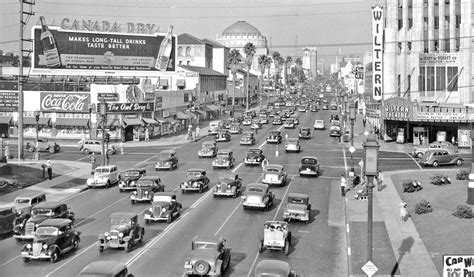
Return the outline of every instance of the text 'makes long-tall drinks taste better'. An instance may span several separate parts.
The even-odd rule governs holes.
[[[41,33],[40,37],[41,45],[45,59],[47,67],[52,68],[57,68],[61,66],[61,62],[60,57],[54,37],[49,29],[43,16],[40,16],[41,26]]]
[[[160,71],[166,71],[170,60],[171,50],[172,52],[172,36],[173,26],[170,25],[168,31],[168,32],[165,37],[161,43],[157,57],[155,65],[155,68]]]

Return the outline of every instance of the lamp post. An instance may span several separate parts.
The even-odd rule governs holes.
[[[102,97],[102,102],[100,102],[100,104],[99,109],[102,120],[102,150],[103,162],[103,166],[107,165],[106,164],[106,157],[105,138],[105,134],[106,116],[107,115],[106,110],[106,104],[105,99],[106,98]]]
[[[365,170],[365,174],[367,177],[367,185],[368,207],[368,213],[367,246],[367,260],[371,262],[373,258],[372,251],[372,225],[373,201],[373,197],[374,177],[376,176],[378,169],[378,153],[379,145],[375,135],[370,133],[363,145],[364,149],[365,163],[364,162]]]
[[[351,101],[349,108],[349,115],[351,126],[351,147],[355,146],[354,145],[353,143],[354,135],[354,125],[356,118],[356,108],[354,103],[352,102]],[[354,173],[354,165],[353,152],[351,152],[351,172]]]
[[[35,150],[35,159],[38,160],[39,160],[39,153],[38,148],[39,144],[38,139],[39,141],[39,125],[40,111],[36,111],[35,110],[34,115],[36,122],[36,133]]]
[[[468,193],[468,198],[466,202],[466,203],[470,205],[474,205],[474,160],[472,160],[471,169],[471,173],[469,174]],[[471,157],[474,158],[474,131],[472,128],[472,122],[471,125],[471,131],[470,135],[471,139]]]
[[[347,108],[348,96],[347,92],[346,91],[343,95],[343,117],[344,131],[344,135],[346,135],[347,120],[348,118],[347,114],[348,114]]]

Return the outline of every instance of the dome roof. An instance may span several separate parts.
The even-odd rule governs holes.
[[[261,35],[260,31],[257,28],[250,24],[245,21],[237,21],[228,27],[223,31],[222,35],[235,35],[246,34],[257,35]]]

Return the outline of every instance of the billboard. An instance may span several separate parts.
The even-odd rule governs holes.
[[[373,100],[381,100],[383,96],[382,94],[383,86],[383,44],[384,20],[383,7],[376,5],[372,6],[372,31],[373,39],[372,43],[373,49],[373,75],[372,79],[373,85]]]
[[[5,112],[18,111],[18,92],[16,91],[0,91],[0,112]]]
[[[152,71],[176,71],[176,50],[177,38],[169,32],[165,34],[130,34],[64,30],[46,26],[43,21],[41,26],[33,26],[32,33],[34,46],[33,69],[65,69],[88,70],[129,70]],[[162,62],[166,61],[165,67]]]
[[[91,98],[89,93],[69,93],[47,92],[40,92],[40,110],[43,112],[72,112],[76,113],[85,112],[89,112],[89,107],[91,103]]]

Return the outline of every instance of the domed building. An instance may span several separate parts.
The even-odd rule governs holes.
[[[252,62],[251,72],[260,75],[260,71],[258,67],[258,56],[268,54],[267,37],[260,32],[257,28],[245,21],[237,21],[225,29],[222,33],[216,36],[216,41],[221,44],[231,49],[238,49],[245,59],[245,54],[243,50],[244,46],[250,41],[256,48],[256,52],[254,55],[253,64]]]

